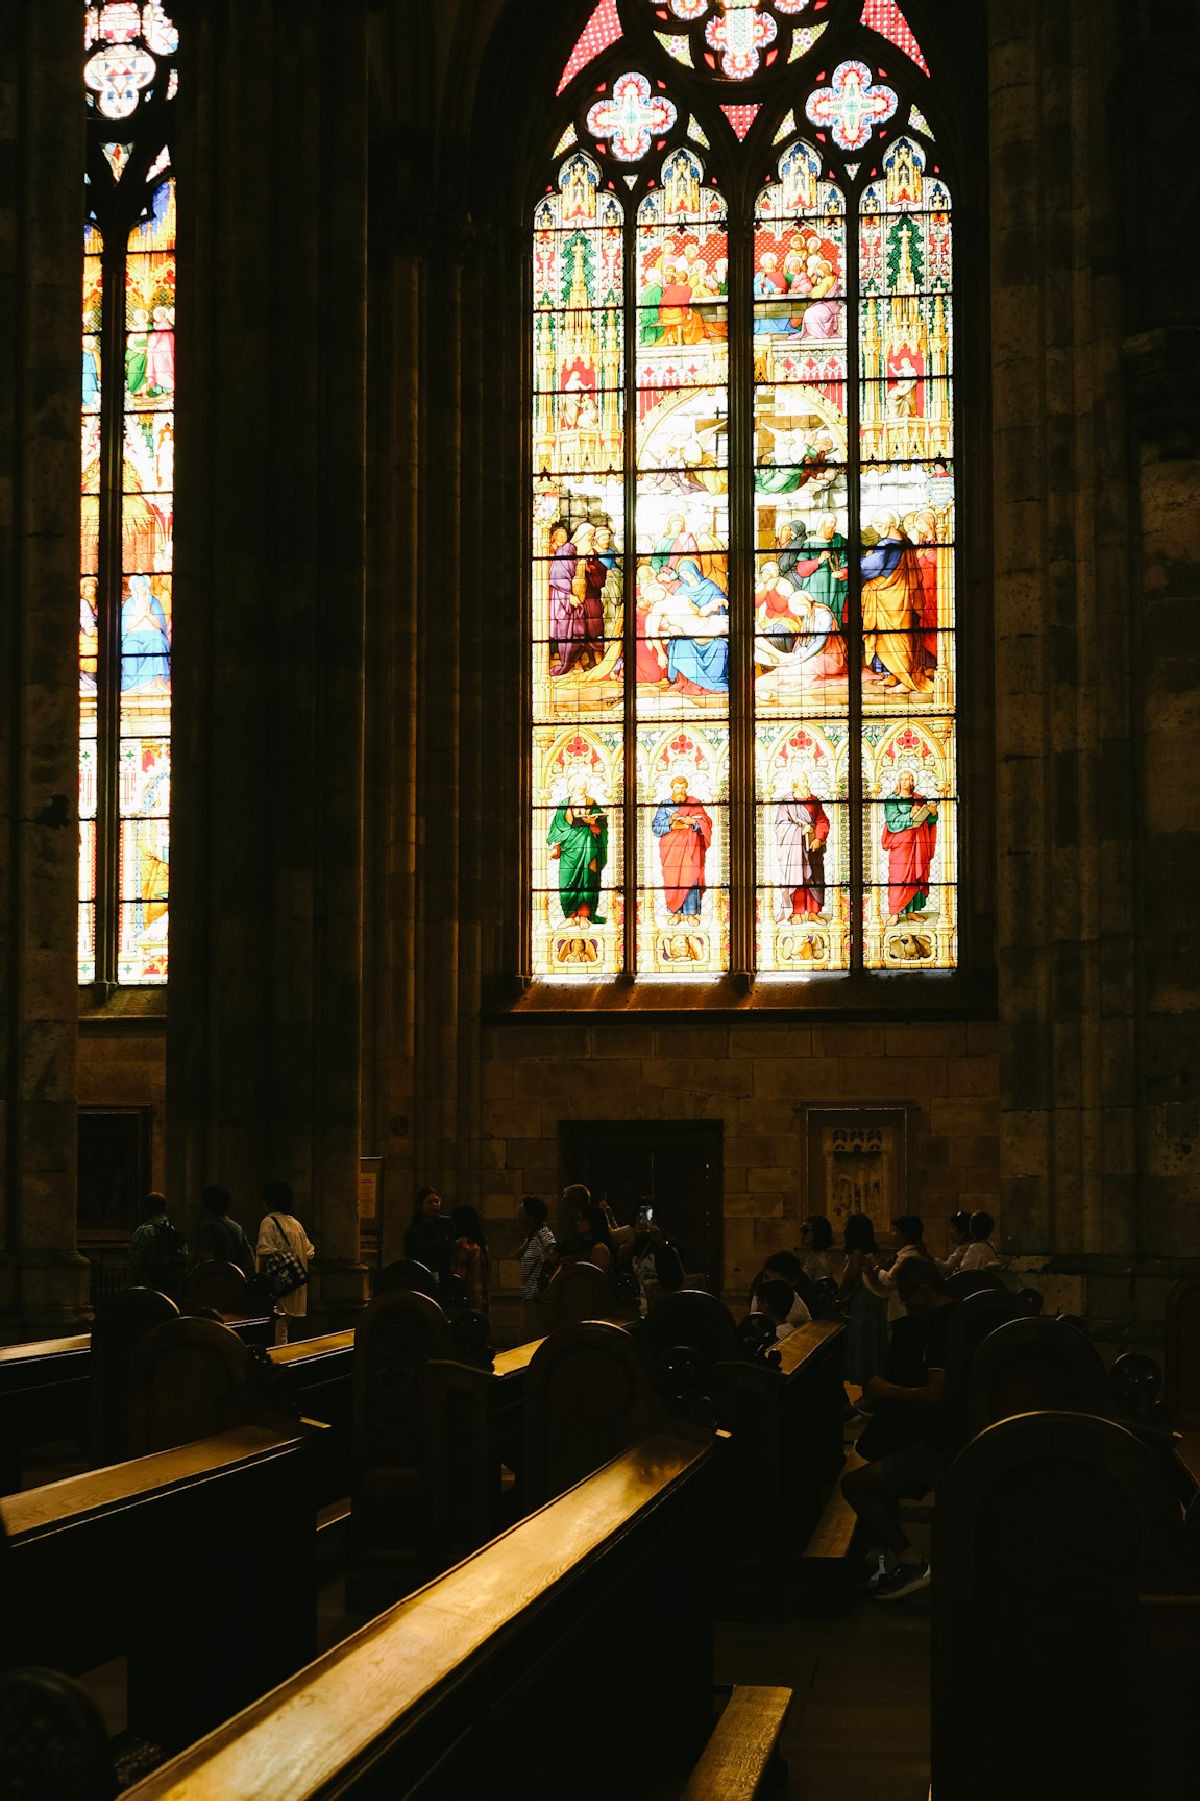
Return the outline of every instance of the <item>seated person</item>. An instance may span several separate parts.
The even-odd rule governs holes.
[[[947,1327],[955,1305],[933,1263],[907,1258],[897,1272],[896,1287],[909,1316],[929,1322],[923,1354],[925,1382],[919,1387],[900,1386],[876,1375],[865,1390],[875,1416],[899,1425],[906,1417],[912,1428],[907,1442],[844,1476],[841,1490],[855,1512],[870,1549],[867,1587],[877,1600],[899,1600],[930,1585],[930,1566],[913,1547],[900,1525],[900,1502],[905,1499],[920,1500],[935,1486],[945,1464],[944,1389]]]
[[[761,1302],[762,1289],[771,1280],[784,1280],[793,1292],[787,1316],[791,1329],[811,1321],[817,1297],[799,1259],[789,1252],[777,1252],[768,1257],[752,1285],[750,1295],[750,1313],[765,1311]]]
[[[790,1313],[797,1299],[788,1282],[782,1278],[774,1277],[764,1282],[758,1290],[756,1311],[760,1313],[773,1322],[775,1327],[775,1343],[780,1343],[796,1329],[790,1320]]]

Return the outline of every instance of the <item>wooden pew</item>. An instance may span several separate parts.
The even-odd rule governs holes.
[[[311,1657],[315,1644],[314,1510],[306,1439],[251,1426],[0,1499],[0,1666],[36,1664],[78,1675],[124,1654],[128,1659],[129,1726],[169,1747],[181,1746],[263,1692]]]
[[[432,1526],[437,1535],[436,1559],[443,1568],[484,1544],[526,1511],[522,1480],[522,1417],[526,1372],[543,1339],[539,1339],[496,1354],[491,1370],[434,1356],[426,1365],[423,1427],[428,1501]],[[513,1486],[506,1491],[502,1473],[505,1468],[513,1474]]]
[[[1183,1801],[1195,1796],[1200,1754],[1200,1568],[1171,1485],[1133,1433],[1113,1421],[1076,1413],[1040,1412],[1002,1421],[966,1445],[939,1484],[933,1543],[933,1794],[941,1801],[1060,1801],[1067,1795]]]
[[[974,1350],[967,1377],[966,1432],[971,1439],[997,1421],[1025,1413],[1044,1410],[1112,1415],[1112,1404],[1102,1360],[1093,1345],[1076,1328],[1059,1320],[1039,1316],[1010,1319],[993,1328]]]
[[[24,1455],[34,1449],[63,1439],[85,1446],[90,1339],[86,1333],[76,1336],[0,1348],[0,1494],[20,1489]]]
[[[91,1332],[0,1348],[0,1494],[21,1488],[23,1465],[29,1451],[65,1440],[77,1445],[81,1458],[96,1464],[115,1462],[127,1456],[128,1378],[135,1344],[153,1326],[180,1316],[176,1303],[152,1289],[133,1288],[122,1291],[100,1309]],[[224,1321],[246,1345],[268,1344],[274,1327],[270,1315],[250,1315]]]
[[[770,1617],[785,1605],[785,1584],[780,1581],[780,1546],[796,1541],[796,1521],[815,1522],[842,1468],[844,1395],[843,1372],[845,1328],[841,1321],[814,1320],[788,1336],[775,1350],[776,1364],[748,1355],[727,1307],[714,1297],[700,1291],[682,1291],[663,1299],[634,1332],[650,1357],[656,1379],[674,1414],[708,1419],[731,1434],[731,1455],[724,1465],[721,1513],[726,1529],[716,1561],[720,1573],[716,1603],[721,1617]]]
[[[643,1783],[682,1784],[712,1725],[711,1629],[700,1584],[711,1445],[661,1434],[644,1440],[424,1589],[394,1607],[241,1715],[128,1792],[127,1801],[260,1801],[267,1796],[307,1801],[334,1795],[348,1801],[386,1794],[389,1801],[558,1795],[589,1801],[629,1789],[629,1770]],[[619,1721],[597,1717],[596,1685],[604,1671],[616,1675],[622,1699]]]
[[[35,1668],[0,1671],[0,1791],[11,1797],[52,1797],[54,1801],[112,1801],[119,1791],[112,1752],[100,1712],[84,1689],[58,1672]]]
[[[1183,1426],[1200,1425],[1200,1273],[1182,1279],[1173,1287],[1168,1297],[1166,1315],[1166,1392]]]
[[[778,1743],[792,1699],[792,1689],[776,1687],[749,1687],[736,1685],[701,1758],[684,1789],[681,1801],[751,1801],[763,1792],[768,1781],[773,1787],[786,1782],[786,1769],[778,1753]]]
[[[551,1280],[542,1297],[548,1334],[564,1326],[589,1320],[617,1318],[617,1308],[611,1278],[592,1263],[584,1261],[568,1261],[562,1265]]]
[[[283,1374],[280,1386],[272,1398],[295,1416],[324,1423],[329,1429],[319,1440],[315,1460],[315,1478],[318,1508],[329,1509],[349,1496],[352,1464],[354,1331],[347,1330],[272,1348],[266,1353],[272,1366]]]
[[[946,1445],[951,1456],[972,1438],[969,1421],[969,1394],[971,1365],[976,1352],[987,1336],[997,1327],[1011,1320],[1028,1316],[1028,1305],[1021,1297],[1006,1290],[985,1289],[973,1292],[957,1302],[947,1330],[945,1397]]]

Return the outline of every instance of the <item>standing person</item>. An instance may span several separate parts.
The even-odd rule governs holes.
[[[304,1229],[292,1213],[293,1195],[289,1184],[273,1180],[265,1185],[263,1191],[264,1216],[261,1222],[256,1247],[256,1255],[260,1269],[273,1253],[289,1254],[300,1266],[306,1278],[315,1250]],[[271,1296],[280,1327],[279,1340],[286,1343],[290,1318],[304,1318],[307,1313],[308,1284],[306,1280],[286,1292],[276,1292]]]
[[[541,1336],[546,1328],[541,1307],[541,1298],[555,1267],[556,1244],[555,1235],[547,1223],[548,1211],[546,1204],[539,1196],[527,1195],[522,1198],[518,1210],[518,1218],[525,1235],[518,1249],[522,1299],[522,1334],[525,1339]]]
[[[994,1218],[987,1211],[980,1210],[972,1214],[970,1221],[970,1240],[959,1263],[959,1269],[963,1271],[988,1269],[1002,1266],[1003,1260],[990,1238],[995,1226]]]
[[[477,1209],[473,1206],[465,1204],[454,1209],[451,1217],[456,1236],[450,1258],[450,1273],[462,1281],[466,1292],[468,1306],[478,1312],[487,1313],[490,1288],[490,1257],[485,1233]]]
[[[845,1223],[844,1242],[847,1256],[838,1298],[848,1312],[846,1380],[864,1390],[884,1364],[887,1350],[886,1304],[872,1293],[865,1280],[869,1259],[878,1258],[878,1249],[872,1223],[865,1214],[852,1214]]]
[[[904,767],[897,774],[895,792],[885,799],[881,845],[888,855],[888,924],[896,924],[903,917],[922,918],[929,903],[932,864],[935,856],[938,814],[936,801],[917,793],[913,771]]]
[[[571,1185],[564,1192],[564,1202],[574,1206],[576,1231],[580,1241],[582,1258],[593,1263],[607,1275],[611,1272],[613,1264],[613,1243],[610,1230],[602,1208],[592,1200],[589,1191],[581,1185]]]
[[[131,1241],[128,1262],[128,1285],[152,1288],[174,1300],[180,1299],[187,1272],[188,1247],[184,1235],[170,1224],[166,1197],[156,1191],[145,1196],[143,1206],[144,1220],[135,1231]]]
[[[893,1221],[893,1232],[898,1245],[895,1257],[890,1267],[882,1268],[877,1259],[868,1259],[866,1266],[867,1285],[877,1294],[889,1299],[895,1287],[899,1270],[905,1261],[915,1258],[925,1262],[932,1261],[923,1243],[923,1220],[917,1216],[902,1216]]]
[[[802,1245],[801,1263],[806,1275],[814,1284],[824,1281],[836,1281],[833,1228],[826,1216],[810,1216],[801,1227]]]
[[[201,1222],[196,1235],[196,1263],[211,1260],[228,1262],[241,1269],[249,1281],[256,1273],[254,1257],[248,1240],[239,1222],[229,1216],[231,1197],[226,1189],[218,1185],[207,1187],[201,1197]]]
[[[442,1197],[433,1187],[425,1186],[417,1192],[412,1220],[404,1235],[405,1257],[422,1264],[432,1272],[440,1288],[450,1273],[450,1263],[455,1241],[455,1229],[450,1219],[444,1217]]]
[[[831,822],[821,803],[810,794],[811,781],[806,772],[800,771],[792,782],[792,799],[782,801],[776,809],[775,826],[783,899],[780,917],[785,920],[797,921],[820,917],[826,902],[825,860]]]
[[[944,1277],[958,1272],[968,1247],[971,1243],[971,1215],[964,1210],[959,1210],[950,1218],[949,1227],[952,1242],[948,1257],[936,1261],[936,1266]]]

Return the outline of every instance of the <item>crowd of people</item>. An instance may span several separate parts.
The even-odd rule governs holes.
[[[205,1263],[226,1263],[240,1270],[248,1281],[256,1281],[264,1288],[284,1334],[290,1320],[306,1316],[308,1272],[316,1249],[293,1212],[294,1200],[289,1184],[271,1180],[262,1188],[260,1224],[254,1246],[231,1211],[232,1196],[218,1184],[206,1188],[201,1197],[201,1217],[191,1249],[183,1232],[171,1223],[167,1198],[156,1190],[145,1197],[142,1222],[134,1231],[129,1248],[127,1269],[129,1285],[153,1288],[179,1302],[190,1274]]]

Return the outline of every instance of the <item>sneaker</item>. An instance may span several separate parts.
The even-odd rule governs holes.
[[[879,1553],[876,1558],[864,1562],[862,1577],[855,1584],[856,1592],[867,1594],[875,1594],[888,1576],[886,1553]]]
[[[914,1564],[898,1564],[887,1574],[873,1590],[874,1598],[879,1601],[893,1601],[905,1598],[929,1586],[931,1582],[931,1569],[927,1560]]]

